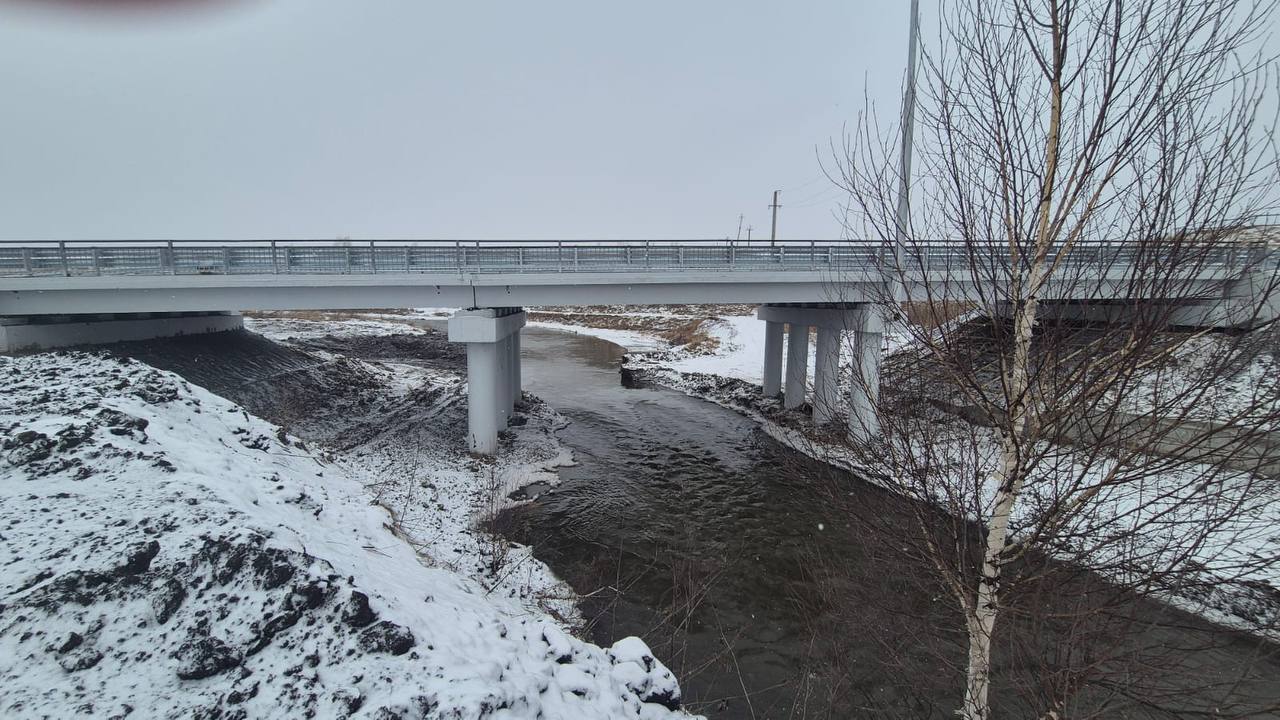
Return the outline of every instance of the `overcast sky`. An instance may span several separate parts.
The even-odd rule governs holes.
[[[697,238],[735,236],[740,212],[759,238],[768,236],[770,192],[783,189],[780,238],[835,238],[836,193],[821,176],[815,152],[854,120],[867,90],[895,111],[906,58],[907,2],[804,2],[651,0],[647,2],[425,2],[418,0],[212,0],[184,14],[90,14],[9,0],[0,11],[0,238],[335,238]]]

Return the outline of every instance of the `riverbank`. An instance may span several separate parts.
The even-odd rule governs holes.
[[[244,333],[115,346],[111,355],[62,353],[0,359],[0,419],[5,451],[0,473],[0,564],[7,568],[0,586],[0,705],[6,717],[151,716],[481,717],[502,709],[510,717],[671,717],[681,695],[674,677],[633,637],[606,650],[573,638],[561,628],[575,624],[574,595],[526,551],[477,528],[475,521],[505,502],[507,489],[555,477],[554,469],[568,460],[553,439],[561,420],[547,407],[528,397],[502,463],[475,460],[458,451],[465,404],[448,349],[420,345],[419,362],[381,363],[359,360],[360,350],[380,328],[293,325],[257,327],[287,344]],[[172,366],[177,374],[135,361],[129,355]]]

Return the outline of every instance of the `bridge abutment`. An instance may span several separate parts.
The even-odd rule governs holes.
[[[520,349],[519,333],[527,320],[522,308],[504,308],[475,308],[457,311],[448,321],[448,337],[450,341],[466,344],[468,363],[468,445],[473,454],[492,455],[498,451],[498,434],[509,422],[521,392]]]
[[[86,345],[91,345],[237,330],[244,326],[240,314],[225,312],[156,312],[152,313],[109,313],[29,316],[0,316],[0,353],[16,353]]]

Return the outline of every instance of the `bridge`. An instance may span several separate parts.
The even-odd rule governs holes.
[[[878,243],[814,241],[745,244],[723,241],[0,241],[0,352],[240,328],[238,311],[464,307],[449,322],[449,339],[468,345],[470,448],[491,455],[520,395],[519,340],[526,305],[668,304],[752,303],[761,305],[759,316],[766,324],[764,393],[783,396],[786,408],[798,408],[807,401],[810,334],[817,332],[812,404],[816,423],[836,422],[839,404],[838,375],[841,342],[847,332],[863,377],[877,377],[883,325],[869,304],[887,288]],[[1239,310],[1252,319],[1260,302],[1276,313],[1280,298],[1260,289],[1259,271],[1273,273],[1280,253],[1265,244],[1223,243],[1204,252],[1180,288],[1197,302],[1186,308],[1191,324],[1232,325]],[[1066,302],[1070,312],[1113,311],[1118,304],[1157,300],[1161,297],[1134,297],[1129,282],[1140,247],[1124,243],[1080,243],[1060,259],[1073,281],[1050,287],[1046,299]],[[981,291],[964,248],[942,244],[913,248],[903,299],[922,299],[942,288]],[[850,433],[861,438],[874,435],[875,382],[855,383],[847,400]],[[992,263],[1008,262],[993,252]]]

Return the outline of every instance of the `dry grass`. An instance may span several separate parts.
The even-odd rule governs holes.
[[[932,330],[973,309],[972,303],[952,302],[929,303],[925,302],[907,302],[903,306],[908,322]]]
[[[245,311],[241,313],[245,317],[260,319],[290,319],[327,322],[364,319],[368,319],[372,315],[388,315],[409,316],[413,314],[413,310],[401,308],[384,308],[380,309],[348,309],[314,310],[262,311]]]
[[[673,346],[683,346],[690,352],[697,354],[711,354],[719,348],[719,340],[709,334],[707,327],[710,322],[706,319],[695,319],[659,334]]]

